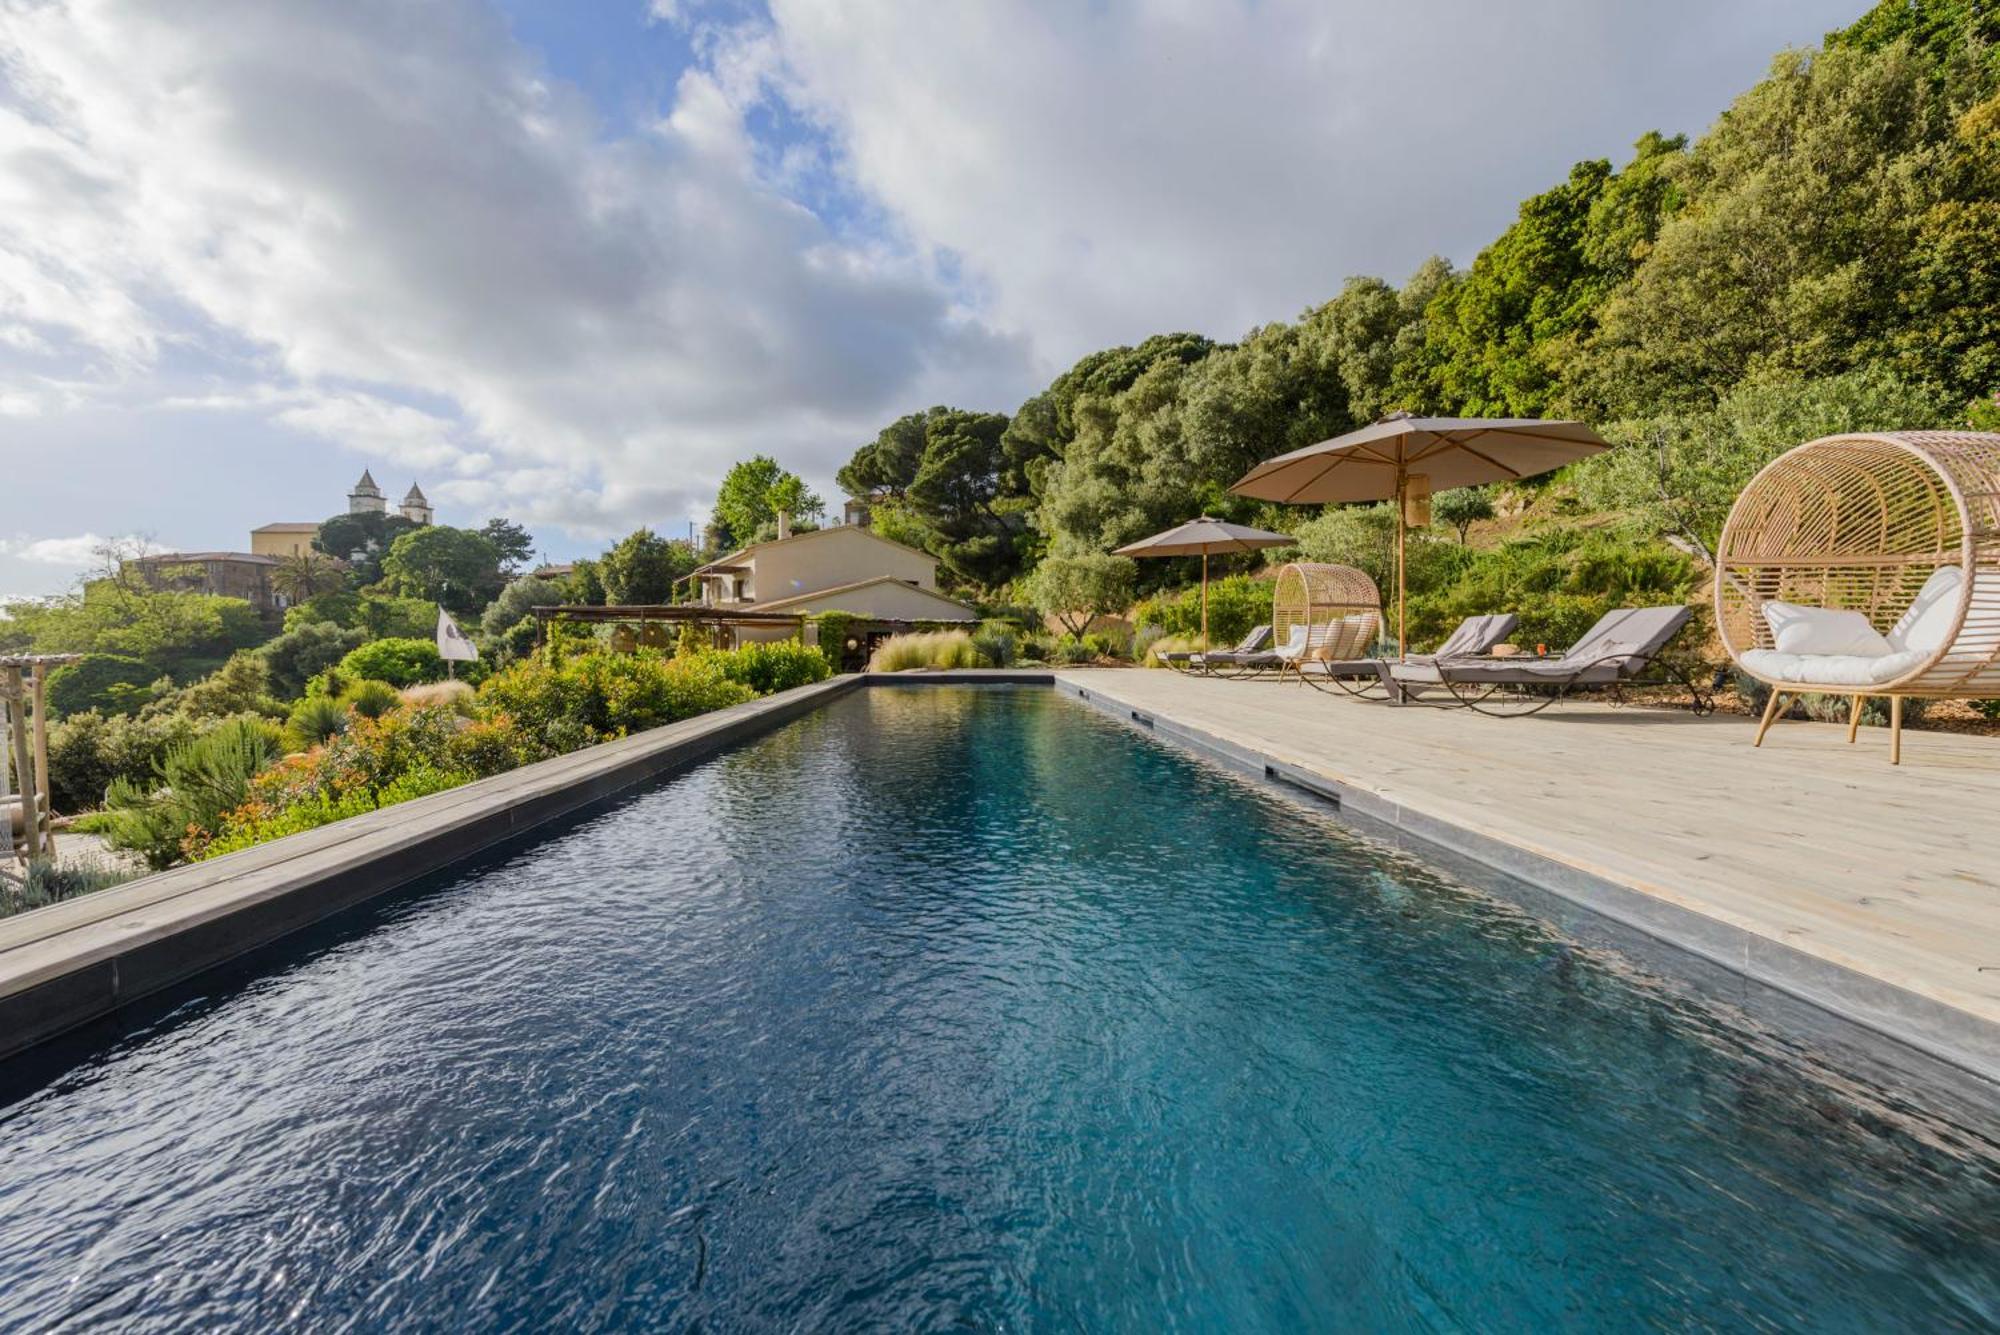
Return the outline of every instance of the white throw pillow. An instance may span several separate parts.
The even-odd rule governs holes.
[[[1963,572],[1958,566],[1946,566],[1933,572],[1907,610],[1888,635],[1891,643],[1897,650],[1932,653],[1943,647],[1952,631],[1952,624],[1958,609],[1958,595],[1963,583]]]
[[[1776,651],[1788,654],[1878,657],[1894,652],[1891,643],[1876,631],[1865,615],[1857,611],[1813,607],[1774,600],[1763,603],[1763,612],[1774,638]]]

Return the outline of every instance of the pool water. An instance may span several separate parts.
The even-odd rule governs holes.
[[[937,688],[864,691],[571,826],[290,941],[163,1003],[134,1031],[92,1050],[0,1068],[0,1326],[28,1328],[424,1327],[974,1328],[1136,1330],[1683,1328],[1936,1331],[2000,1323],[2000,1151],[1979,1131],[1905,1111],[1861,1085],[1809,1078],[1778,1045],[1503,906],[1369,845],[1318,814],[1130,732],[1045,689]]]

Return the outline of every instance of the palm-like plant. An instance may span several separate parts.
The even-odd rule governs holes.
[[[273,591],[294,604],[305,601],[320,594],[337,590],[344,580],[340,564],[323,553],[311,550],[279,558],[278,565],[270,572]]]

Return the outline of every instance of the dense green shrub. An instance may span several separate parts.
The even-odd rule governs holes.
[[[1690,558],[1658,541],[1625,530],[1588,529],[1560,525],[1541,528],[1485,551],[1468,551],[1450,543],[1432,545],[1456,555],[1450,564],[1412,572],[1408,632],[1411,645],[1419,649],[1440,641],[1466,616],[1512,611],[1521,621],[1511,639],[1525,645],[1546,644],[1553,650],[1567,647],[1604,613],[1618,606],[1663,605],[1687,601],[1700,583],[1700,575]],[[1393,591],[1385,589],[1384,608],[1390,637],[1394,634]]]
[[[93,709],[106,713],[133,713],[151,697],[148,688],[161,676],[157,670],[142,660],[118,654],[87,654],[79,661],[54,670],[48,681],[48,701],[52,716],[65,716]]]
[[[39,603],[14,603],[0,637],[5,643],[30,646],[37,653],[109,654],[143,660],[159,675],[170,675],[178,682],[190,681],[212,669],[236,650],[253,647],[269,637],[269,628],[254,608],[243,600],[195,593],[151,592],[127,587],[114,579],[92,580],[81,594]]]
[[[117,778],[141,782],[151,777],[169,749],[191,740],[209,725],[200,724],[185,715],[135,717],[86,711],[55,721],[49,733],[49,776],[52,802],[59,813],[76,814],[100,806],[108,786]]]
[[[424,599],[342,591],[315,596],[287,609],[284,625],[287,632],[310,624],[330,622],[344,629],[359,629],[370,639],[393,638],[423,638],[433,635],[437,621],[437,605]]]
[[[726,678],[749,687],[761,695],[822,681],[832,675],[831,665],[819,649],[792,640],[768,643],[748,643],[715,656]]]
[[[553,754],[688,718],[755,698],[752,688],[728,679],[716,654],[699,653],[668,658],[644,650],[626,654],[597,651],[576,654],[554,663],[540,657],[521,661],[491,676],[479,693],[484,709],[507,713],[544,751]]]
[[[865,646],[860,635],[854,628],[856,622],[863,619],[846,612],[830,611],[819,614],[815,619],[819,649],[836,671],[849,671],[860,667]],[[846,647],[849,639],[857,641],[853,650]]]
[[[445,665],[433,640],[413,638],[385,638],[365,643],[342,658],[339,664],[340,671],[352,677],[382,681],[399,688],[440,679],[446,675]]]
[[[344,628],[330,621],[298,625],[267,643],[260,651],[269,669],[271,691],[281,698],[291,699],[303,694],[310,679],[338,663],[348,654],[366,642],[368,633],[358,628]]]
[[[272,807],[250,800],[229,813],[221,832],[200,851],[201,859],[212,858],[394,804],[460,786],[474,776],[435,769],[426,763],[417,763],[378,791],[364,788],[339,792],[323,790],[310,793],[282,806]]]
[[[1208,593],[1209,637],[1214,643],[1235,643],[1254,627],[1272,621],[1274,580],[1236,575],[1210,582]],[[1201,593],[1199,585],[1171,593],[1163,592],[1141,602],[1133,613],[1136,626],[1151,626],[1168,635],[1188,638],[1201,633]]]
[[[269,670],[262,656],[254,651],[240,651],[214,672],[187,687],[157,697],[146,705],[146,713],[182,713],[198,718],[217,719],[239,714],[252,714],[282,719],[286,708],[269,693]]]
[[[183,859],[195,858],[221,828],[225,814],[243,804],[252,778],[276,759],[280,750],[276,729],[263,720],[239,717],[227,720],[198,737],[172,746],[161,760],[150,783],[119,777],[107,787],[104,809],[82,820],[81,827],[104,836],[110,847],[139,853],[151,868],[164,869]]]
[[[1087,637],[1065,634],[1056,641],[1054,648],[1054,658],[1056,662],[1067,665],[1076,665],[1093,661],[1097,655],[1095,651],[1087,641]]]

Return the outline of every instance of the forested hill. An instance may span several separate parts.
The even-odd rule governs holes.
[[[1227,495],[1225,487],[1261,458],[1336,434],[1398,408],[1438,414],[1578,416],[1600,425],[1622,448],[1565,479],[1575,506],[1698,546],[1710,538],[1741,481],[1776,450],[1830,430],[1995,422],[2000,357],[2000,0],[1887,0],[1815,49],[1787,52],[1696,141],[1645,132],[1625,164],[1589,160],[1520,206],[1518,219],[1462,271],[1433,258],[1400,285],[1363,276],[1292,322],[1257,327],[1232,345],[1181,332],[1089,355],[1009,416],[939,407],[899,419],[856,453],[839,478],[853,493],[874,493],[882,527],[937,554],[961,584],[998,589],[1047,553],[1097,553],[1207,510],[1294,527],[1309,513],[1260,511]]]

